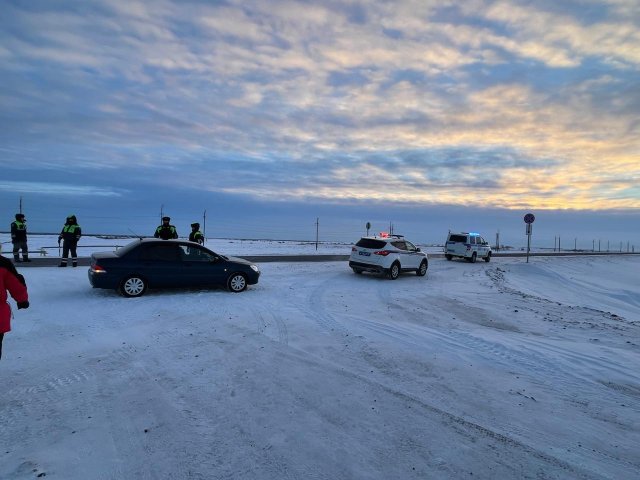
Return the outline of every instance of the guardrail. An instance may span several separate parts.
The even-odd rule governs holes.
[[[62,249],[62,245],[57,246],[44,246],[39,248],[35,250],[28,250],[28,253],[31,258],[38,257],[55,257],[60,258]],[[85,248],[101,248],[105,250],[109,250],[112,249],[116,250],[123,247],[125,245],[77,245],[76,248],[78,250]],[[0,251],[3,255],[7,256],[12,254],[13,248],[9,248],[5,249],[4,246]],[[56,255],[51,255],[48,250],[54,250],[54,253],[59,253]],[[20,250],[20,256],[22,253]],[[6,243],[11,243],[9,242],[3,242]]]
[[[328,254],[310,255],[244,255],[239,257],[255,263],[268,263],[281,262],[285,263],[302,262],[345,262],[349,260],[350,255]],[[528,254],[531,257],[544,257],[555,256],[559,257],[574,256],[603,256],[608,255],[621,256],[627,256],[640,255],[640,252],[540,252]],[[34,257],[30,263],[18,263],[22,267],[33,267],[56,266],[60,260],[60,256],[52,256],[50,257]],[[515,252],[511,253],[494,253],[491,258],[503,258],[526,257],[526,252]],[[78,266],[89,266],[91,261],[90,257],[78,257]],[[443,258],[446,256],[442,253],[430,253],[428,258]]]

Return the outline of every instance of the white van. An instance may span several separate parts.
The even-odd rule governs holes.
[[[445,258],[450,261],[454,257],[464,258],[474,264],[478,258],[483,258],[486,263],[490,261],[492,253],[491,247],[485,239],[479,234],[466,232],[454,233],[450,232],[444,247]]]

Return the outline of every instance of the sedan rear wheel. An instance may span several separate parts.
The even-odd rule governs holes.
[[[138,276],[133,275],[126,278],[121,282],[120,289],[120,293],[124,296],[129,298],[138,297],[144,294],[147,288],[147,284],[145,280]]]
[[[238,293],[244,291],[247,287],[247,279],[245,275],[241,273],[235,273],[230,276],[227,282],[227,286],[230,291]]]

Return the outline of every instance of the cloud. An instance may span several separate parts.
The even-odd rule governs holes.
[[[472,202],[509,208],[531,205],[549,208],[570,204],[573,208],[640,208],[640,197],[631,184],[639,178],[640,91],[636,81],[640,59],[639,11],[635,2],[519,2],[449,2],[408,0],[400,2],[185,2],[97,1],[71,1],[61,5],[8,4],[0,23],[0,73],[3,79],[0,119],[0,160],[5,168],[31,168],[54,176],[65,170],[77,172],[78,181],[93,185],[96,171],[106,171],[114,192],[130,191],[138,184],[195,185],[207,191],[237,192],[258,198],[364,199],[434,203]]]
[[[127,193],[121,190],[118,191],[106,188],[89,185],[79,185],[43,182],[15,181],[0,181],[0,191],[11,192],[13,193],[18,192],[26,194],[33,194],[59,196],[74,196],[121,197]]]

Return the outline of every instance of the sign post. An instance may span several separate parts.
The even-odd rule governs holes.
[[[529,263],[529,257],[531,242],[532,229],[532,225],[535,220],[535,216],[531,213],[527,213],[524,217],[524,221],[526,224],[526,234],[528,238],[527,247],[527,251],[526,262]]]

